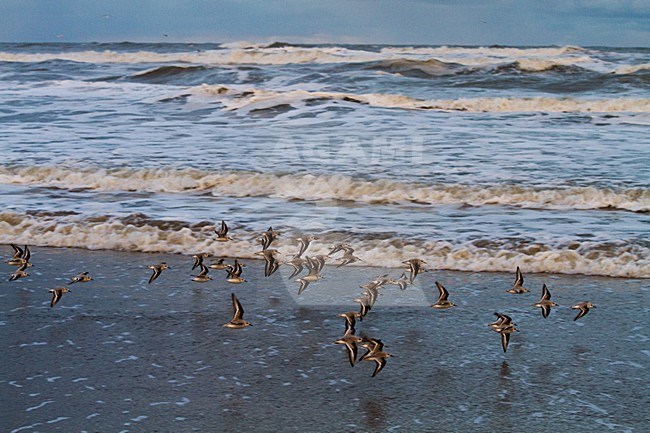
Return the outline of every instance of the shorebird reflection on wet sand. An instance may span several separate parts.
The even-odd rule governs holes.
[[[67,293],[71,291],[67,288],[65,287],[62,287],[58,288],[50,289],[49,292],[52,293],[52,297],[50,305],[50,308],[54,307],[59,301],[61,298],[63,293]]]
[[[430,306],[437,309],[443,309],[450,308],[457,305],[447,300],[449,293],[446,288],[436,281],[435,284],[438,289],[439,293],[439,297],[436,303]]]
[[[229,230],[227,225],[223,219],[221,222],[220,228],[214,230],[217,235],[217,237],[213,240],[220,242],[226,242],[232,239],[232,238],[227,236],[228,230]]]
[[[527,288],[523,287],[524,281],[523,275],[519,267],[517,267],[516,270],[516,277],[515,282],[512,288],[506,291],[506,292],[516,294],[520,294],[525,293],[530,291]]]
[[[551,296],[550,292],[545,284],[543,284],[541,300],[531,306],[542,308],[541,309],[543,318],[547,318],[550,313],[552,307],[559,306],[554,302],[550,301]]]
[[[86,282],[94,280],[88,274],[90,273],[87,271],[79,274],[71,279],[71,280],[68,284],[70,285],[79,282]]]
[[[148,284],[152,283],[155,279],[156,280],[163,270],[170,269],[170,268],[165,262],[161,262],[160,264],[148,266],[149,269],[152,269],[153,273],[150,278]]]
[[[257,255],[263,255],[265,262],[265,271],[264,273],[265,277],[268,277],[274,273],[280,267],[280,263],[275,257],[275,255],[278,251],[274,249],[266,249],[255,253]]]
[[[590,302],[588,301],[582,301],[571,307],[571,309],[576,309],[580,310],[576,317],[572,320],[575,321],[581,318],[587,314],[591,308],[595,308],[597,307]]]
[[[422,266],[422,264],[426,264],[426,262],[420,259],[415,258],[402,262],[403,264],[407,264],[409,269],[410,274],[409,279],[409,283],[412,284],[414,280],[420,272],[427,272]]]
[[[237,298],[233,292],[231,296],[233,307],[233,318],[227,323],[222,326],[234,329],[240,329],[246,327],[253,325],[243,319],[244,310],[240,302]]]
[[[344,344],[347,352],[349,361],[351,366],[354,367],[357,358],[358,350],[357,343],[361,343],[362,338],[355,335],[355,330],[353,326],[347,330],[344,336],[333,342],[336,344]]]

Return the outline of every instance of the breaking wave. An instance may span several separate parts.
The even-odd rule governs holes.
[[[431,63],[438,62],[453,69],[461,65],[474,68],[490,67],[511,64],[522,71],[539,72],[555,69],[560,66],[581,68],[603,73],[629,74],[648,69],[648,65],[624,65],[605,62],[598,59],[598,52],[572,46],[527,48],[501,47],[384,47],[378,50],[374,47],[352,46],[299,46],[282,43],[264,44],[236,44],[223,44],[219,49],[182,51],[176,52],[97,50],[25,53],[21,52],[0,52],[0,62],[42,62],[58,60],[82,63],[116,63],[139,64],[153,63],[213,65],[280,65],[314,63],[321,64],[381,62],[387,62],[390,70],[392,62],[415,62],[415,68],[410,70],[424,69],[425,73],[432,68]]]
[[[514,266],[522,266],[529,272],[563,273],[635,278],[650,278],[650,247],[644,243],[631,244],[620,242],[582,242],[574,241],[550,245],[523,240],[500,240],[484,239],[461,243],[445,241],[414,241],[398,238],[378,240],[377,236],[338,232],[318,234],[318,243],[310,247],[309,254],[328,254],[330,244],[343,241],[351,243],[362,260],[357,266],[401,267],[402,261],[415,257],[423,258],[431,269],[443,269],[467,271],[512,271]],[[203,251],[221,257],[260,258],[254,254],[260,248],[254,239],[260,234],[232,224],[231,233],[235,240],[225,243],[213,242],[215,224],[205,221],[195,223],[153,220],[140,213],[120,218],[108,216],[84,217],[70,213],[41,213],[21,214],[10,212],[0,212],[0,243],[18,243],[38,246],[71,247],[128,251],[192,254]],[[283,234],[276,247],[286,260],[297,251],[291,228],[278,227]],[[338,264],[334,259],[330,264]]]
[[[342,175],[284,174],[237,171],[220,171],[216,172],[193,169],[152,168],[142,169],[66,168],[51,166],[32,166],[26,167],[0,166],[0,183],[43,186],[66,189],[112,190],[178,193],[208,193],[214,196],[245,197],[271,197],[304,200],[342,200],[373,204],[417,203],[430,205],[451,204],[476,206],[491,205],[504,205],[528,208],[555,209],[615,209],[637,212],[650,212],[650,190],[641,188],[615,189],[588,187],[575,187],[541,188],[510,185],[483,185],[406,183],[387,179],[364,180]]]
[[[511,98],[501,97],[446,100],[445,99],[433,100],[420,99],[398,94],[360,94],[297,90],[271,90],[218,85],[200,85],[189,90],[196,95],[206,95],[216,99],[228,110],[238,110],[245,113],[255,110],[267,109],[283,105],[297,105],[312,101],[341,101],[383,108],[418,110],[485,112],[583,112],[596,113],[627,112],[644,113],[650,111],[650,98],[622,98],[600,99],[555,98],[549,97]]]

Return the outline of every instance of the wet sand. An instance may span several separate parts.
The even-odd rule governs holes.
[[[210,271],[215,280],[204,284],[191,282],[193,258],[184,256],[34,247],[29,277],[15,282],[0,281],[0,383],[2,432],[94,432],[333,431],[579,431],[645,431],[649,430],[647,381],[650,356],[648,280],[525,273],[528,295],[506,294],[514,279],[514,274],[432,271],[422,275],[404,291],[387,285],[368,317],[357,325],[357,332],[384,340],[388,352],[396,355],[376,378],[371,378],[375,363],[361,362],[351,369],[343,347],[332,343],[343,333],[344,321],[335,314],[358,308],[352,300],[363,291],[358,286],[387,271],[397,277],[402,270],[358,267],[324,268],[325,279],[312,284],[298,297],[298,283],[286,280],[291,270],[283,267],[268,279],[263,276],[263,262],[247,260],[243,276],[247,284],[226,284],[224,271]],[[522,332],[513,334],[507,354],[502,352],[499,335],[487,328],[496,310],[511,315]],[[87,269],[95,280],[74,286],[52,310],[48,289],[66,284],[72,276]],[[230,294],[236,292],[253,326],[239,331],[222,327],[232,316]],[[539,299],[542,283],[546,283],[559,306],[545,320],[532,304]],[[437,297],[434,280],[444,283],[457,307],[441,312],[428,307]],[[575,323],[571,304],[589,299],[598,307]],[[148,286],[150,272],[146,266],[164,260],[172,267]],[[2,264],[7,279],[13,268]]]

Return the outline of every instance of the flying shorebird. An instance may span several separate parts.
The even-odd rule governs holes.
[[[29,262],[25,262],[24,264],[19,267],[16,271],[11,274],[9,281],[14,281],[24,277],[30,276],[29,275],[25,270],[28,266]]]
[[[446,288],[436,281],[435,284],[438,289],[439,293],[439,297],[436,303],[430,306],[437,309],[443,309],[450,308],[457,305],[447,300],[449,293]]]
[[[275,257],[275,255],[278,251],[274,249],[263,249],[265,250],[254,253],[257,255],[263,255],[265,262],[265,274],[264,272],[265,277],[268,277],[274,273],[280,267],[280,263]]]
[[[232,238],[227,236],[228,231],[228,227],[225,222],[226,221],[222,220],[221,223],[219,230],[216,229],[214,230],[217,235],[217,237],[213,240],[220,242],[226,242],[232,239]]]
[[[61,298],[63,293],[67,293],[71,291],[67,288],[65,287],[62,287],[58,288],[50,289],[49,292],[52,293],[52,297],[50,305],[51,308],[55,306],[59,301]]]
[[[365,354],[362,355],[360,359],[362,360],[369,356],[373,355],[378,352],[383,351],[384,344],[381,340],[373,338],[368,336],[364,336],[361,345],[363,347],[367,350]]]
[[[305,252],[313,240],[317,239],[313,236],[309,235],[298,238],[297,240],[299,243],[299,252],[293,257],[296,258],[301,258],[303,253],[305,253]]]
[[[294,269],[293,273],[287,279],[291,279],[301,273],[303,269],[303,265],[307,263],[309,261],[306,259],[301,257],[295,256],[294,256],[292,260],[284,263],[291,265]]]
[[[516,329],[514,325],[510,325],[505,327],[500,328],[497,332],[501,335],[502,346],[504,353],[507,351],[508,343],[509,345],[510,335],[511,333],[520,331]]]
[[[87,282],[93,280],[88,274],[90,272],[86,271],[85,271],[72,278],[70,282],[68,284],[70,285],[79,282]]]
[[[395,357],[389,353],[380,350],[370,355],[365,356],[362,361],[375,361],[376,365],[375,369],[371,377],[375,377],[386,365],[386,359],[390,357]]]
[[[351,246],[349,244],[345,243],[340,243],[342,244],[337,244],[332,246],[329,253],[326,255],[329,257],[338,252],[346,249],[347,248],[351,248]]]
[[[590,302],[588,301],[582,301],[580,302],[570,308],[573,309],[578,309],[580,310],[578,314],[573,320],[575,321],[586,315],[589,312],[590,308],[595,308],[597,307]]]
[[[345,318],[346,322],[345,329],[345,333],[349,333],[347,332],[351,329],[354,329],[356,324],[356,318],[360,317],[360,312],[349,311],[344,313],[338,314],[339,317],[341,317]]]
[[[222,326],[235,329],[240,329],[248,326],[252,326],[252,324],[244,320],[243,321],[244,310],[241,304],[233,292],[231,295],[233,307],[233,318],[227,323]]]
[[[552,307],[559,306],[554,302],[550,301],[551,295],[545,283],[544,285],[543,283],[542,294],[540,301],[532,305],[532,306],[541,308],[543,318],[547,318],[550,313]]]
[[[305,264],[309,271],[307,275],[301,278],[296,279],[295,281],[300,283],[300,287],[298,292],[299,296],[307,287],[311,283],[323,278],[319,273],[324,263],[323,259],[318,260],[319,256],[312,258],[307,258],[307,262]]]
[[[371,308],[372,307],[370,303],[371,302],[370,298],[366,295],[354,300],[354,301],[360,304],[359,319],[361,322],[366,315],[367,315]]]
[[[396,280],[391,278],[388,283],[390,284],[397,285],[400,289],[401,290],[405,290],[407,286],[409,283],[409,279],[404,272],[403,272],[401,276]]]
[[[515,326],[515,324],[512,320],[510,316],[496,312],[493,315],[497,316],[497,320],[487,325],[493,330],[497,332],[504,327],[511,326]]]
[[[305,264],[308,269],[315,268],[317,272],[321,272],[324,267],[325,263],[325,262],[328,257],[323,255],[315,255],[317,256],[307,257],[307,263]]]
[[[203,264],[203,260],[208,257],[209,257],[209,253],[198,253],[200,254],[195,254],[192,256],[194,259],[194,263],[192,269],[193,270],[198,267],[199,267]]]
[[[426,264],[426,262],[420,259],[414,258],[416,259],[411,259],[401,263],[407,264],[410,272],[409,283],[412,284],[417,275],[421,272],[427,272],[422,266],[422,264]]]
[[[361,343],[362,338],[355,335],[355,330],[352,326],[344,335],[344,336],[333,342],[336,344],[344,344],[347,352],[349,361],[351,366],[354,367],[357,358],[358,350],[357,343]]]
[[[222,270],[227,268],[229,265],[223,262],[226,260],[223,258],[218,258],[212,263],[208,266],[209,268],[214,269]]]
[[[260,237],[256,240],[262,244],[262,249],[265,250],[269,247],[274,240],[279,236],[279,233],[276,231],[271,227],[269,227],[269,229],[260,236]]]
[[[12,243],[11,246],[14,250],[14,253],[11,259],[5,262],[6,263],[13,266],[17,266],[21,267],[26,264],[28,265],[25,267],[30,267],[33,265],[29,262],[31,255],[31,253],[28,246],[26,244],[23,249]]]
[[[347,250],[346,248],[344,255],[337,259],[341,261],[341,263],[336,267],[338,268],[345,265],[356,262],[357,261],[362,261],[361,259],[353,254],[354,250],[352,248],[348,248]]]
[[[509,293],[518,294],[529,292],[528,288],[523,287],[524,281],[524,279],[519,267],[517,267],[516,270],[516,279],[514,284],[512,288],[506,291]]]
[[[206,282],[212,279],[208,274],[209,270],[202,262],[199,266],[200,267],[200,271],[197,275],[192,278],[193,281],[198,282]]]
[[[236,258],[233,265],[228,265],[227,269],[228,273],[226,281],[233,284],[237,284],[242,283],[247,281],[241,277],[243,270],[243,266]]]
[[[170,269],[170,268],[165,262],[161,262],[160,264],[148,266],[148,268],[153,270],[153,273],[150,278],[148,284],[152,283],[159,276],[163,270]]]

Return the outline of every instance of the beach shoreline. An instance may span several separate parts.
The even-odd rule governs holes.
[[[516,296],[505,292],[514,281],[514,274],[433,271],[417,276],[416,284],[401,292],[395,285],[386,287],[365,320],[357,323],[358,333],[382,339],[395,356],[376,378],[371,378],[373,363],[362,362],[350,369],[343,348],[332,343],[343,333],[343,319],[336,314],[359,307],[353,299],[362,293],[358,286],[384,272],[383,268],[325,267],[322,279],[297,296],[298,286],[279,271],[265,279],[261,261],[247,260],[243,276],[250,281],[236,285],[226,283],[223,271],[209,272],[216,279],[203,284],[191,281],[193,258],[179,255],[34,247],[30,278],[1,283],[0,310],[3,335],[2,356],[3,419],[7,430],[66,431],[98,430],[159,431],[269,430],[306,431],[358,430],[383,431],[400,426],[414,432],[434,428],[449,431],[488,431],[516,425],[525,417],[527,428],[542,432],[566,428],[602,429],[607,422],[621,429],[642,429],[645,422],[626,414],[644,399],[643,373],[648,367],[648,356],[639,337],[645,333],[649,285],[645,280],[560,275],[524,274],[531,293]],[[520,329],[504,355],[498,335],[487,328],[495,311],[511,314]],[[49,288],[66,285],[68,278],[87,270],[94,279],[87,283],[75,283],[54,308],[49,308]],[[252,326],[239,331],[222,327],[232,316],[230,293],[236,293]],[[443,281],[457,307],[440,312],[428,307],[435,297],[433,280]],[[547,320],[531,304],[537,301],[544,281],[561,307],[554,308]],[[571,303],[589,298],[599,307],[575,323]],[[172,267],[150,285],[148,265],[164,260]],[[577,411],[553,422],[559,399]],[[602,391],[584,400],[594,386]]]

